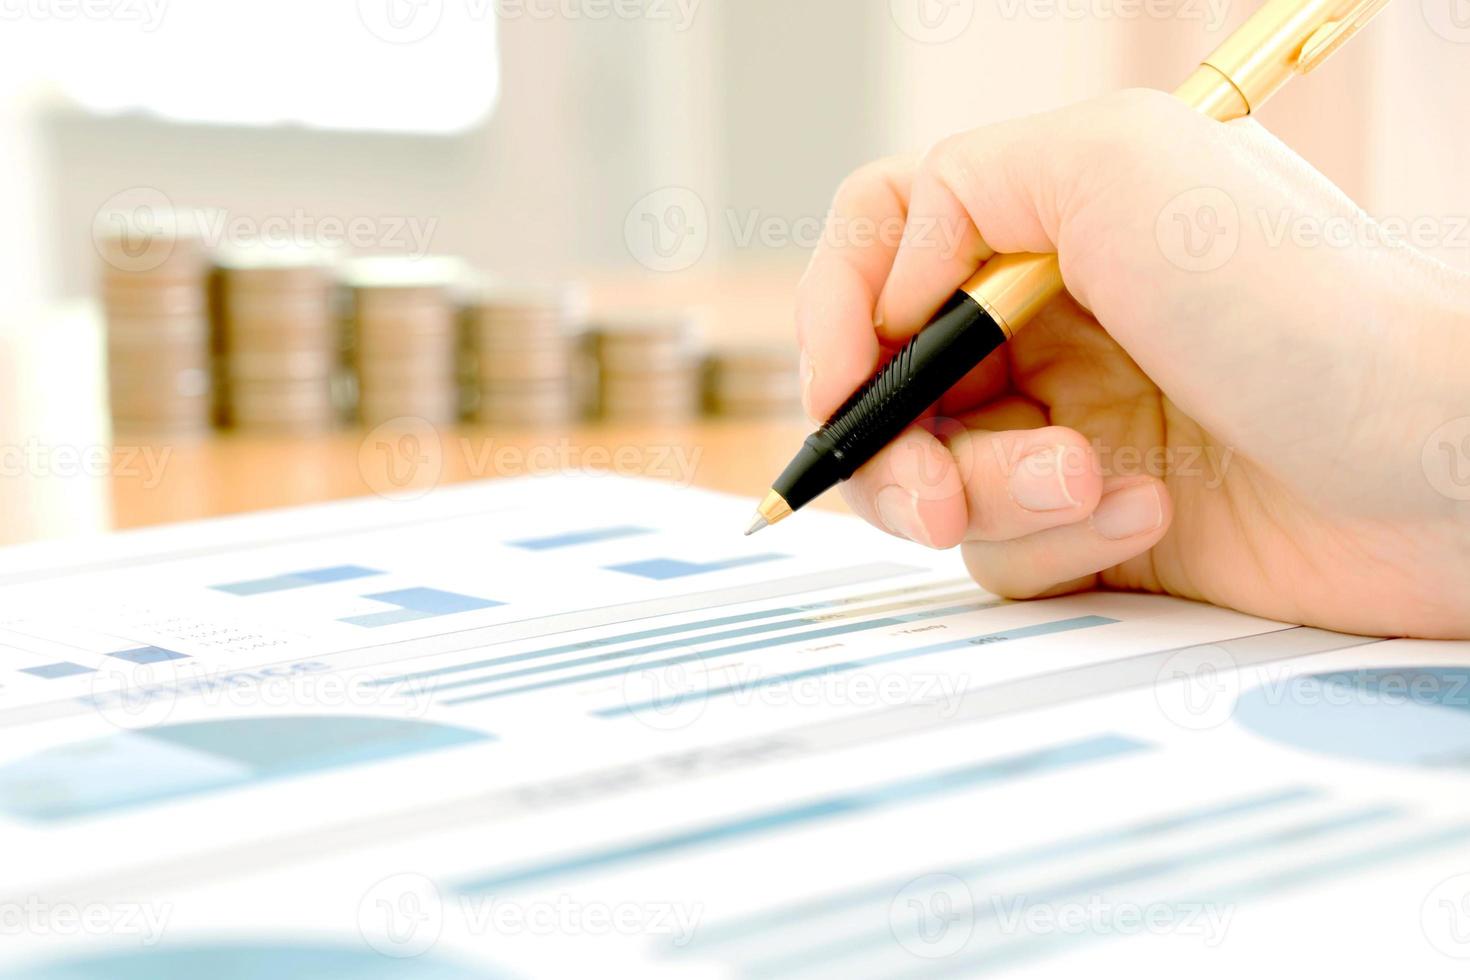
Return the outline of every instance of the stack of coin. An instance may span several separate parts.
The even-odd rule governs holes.
[[[599,376],[599,405],[601,417],[611,422],[685,423],[699,412],[701,390],[701,361],[696,348],[697,329],[694,317],[686,313],[655,312],[623,314],[598,321],[595,344]]]
[[[580,414],[581,404],[576,392],[576,350],[573,336],[580,329],[584,303],[580,290],[570,285],[521,286],[483,285],[468,314],[468,338],[478,389],[476,419],[490,426],[551,426],[565,424]]]
[[[787,347],[772,345],[724,348],[713,353],[707,366],[707,404],[712,414],[735,417],[797,417],[801,407],[796,354]]]
[[[419,418],[435,425],[450,424],[459,417],[460,391],[457,375],[457,355],[459,348],[459,321],[455,293],[463,278],[462,266],[455,259],[382,257],[358,260],[349,267],[346,280],[352,294],[353,358],[358,387],[358,416],[365,426],[375,426],[397,418]]]
[[[295,247],[268,247],[264,244],[237,248],[221,258],[223,338],[228,420],[237,428],[253,431],[311,433],[332,429],[339,421],[338,400],[334,390],[340,371],[342,348],[332,253],[323,249]]]
[[[107,326],[108,384],[114,434],[132,437],[174,437],[196,435],[207,431],[211,423],[210,328],[208,296],[208,255],[192,213],[143,207],[100,214],[93,236],[102,260],[102,304]]]

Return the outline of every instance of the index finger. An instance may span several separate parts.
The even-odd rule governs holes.
[[[897,253],[906,219],[911,182],[916,162],[913,157],[893,157],[865,166],[843,182],[836,195],[827,228],[798,287],[796,321],[802,357],[803,405],[814,422],[824,422],[878,367],[882,354],[874,319],[879,298]]]

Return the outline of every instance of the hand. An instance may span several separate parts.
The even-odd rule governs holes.
[[[928,421],[907,431],[843,487],[852,509],[879,527],[938,549],[960,545],[971,574],[985,588],[1012,597],[1048,596],[1097,586],[1171,593],[1277,619],[1366,634],[1470,637],[1470,282],[1400,243],[1252,120],[1215,123],[1161,92],[1138,91],[949,138],[919,159],[885,160],[855,173],[837,193],[832,227],[801,283],[797,317],[807,413],[823,421],[993,253],[1057,252],[1067,292],[943,398]]]

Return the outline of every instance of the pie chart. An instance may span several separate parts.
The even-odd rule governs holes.
[[[260,783],[431,752],[494,739],[484,732],[422,720],[360,716],[293,716],[228,719],[166,725],[58,746],[0,767],[0,812],[35,822],[51,822],[90,816]]]
[[[1234,715],[1235,721],[1249,731],[1274,742],[1313,753],[1384,765],[1470,772],[1470,666],[1417,666],[1343,671],[1302,676],[1258,687],[1240,697]]]

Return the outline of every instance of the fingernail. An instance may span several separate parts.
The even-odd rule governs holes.
[[[875,498],[875,504],[880,520],[889,531],[932,548],[932,542],[918,512],[918,497],[899,485],[890,485],[879,491]]]
[[[1009,479],[1009,492],[1012,499],[1025,510],[1036,512],[1050,512],[1076,507],[1080,502],[1068,487],[1068,479],[1071,474],[1072,453],[1068,447],[1057,446],[1036,452],[1022,459]]]
[[[1120,540],[1154,531],[1160,527],[1163,521],[1162,502],[1157,488],[1152,482],[1116,490],[1104,496],[1091,519],[1092,526],[1102,537],[1112,540]]]
[[[812,410],[812,392],[815,374],[814,364],[804,349],[800,355],[799,367],[801,386],[801,399],[804,411],[809,419],[816,419]]]

